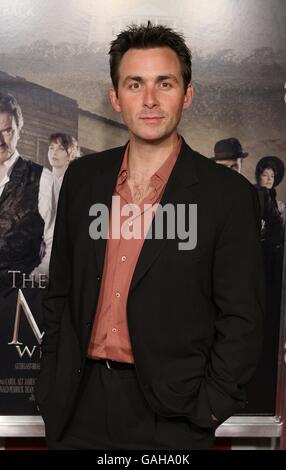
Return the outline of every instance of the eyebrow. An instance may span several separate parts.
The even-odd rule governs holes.
[[[179,83],[177,77],[171,74],[167,74],[169,75],[160,75],[156,77],[156,82],[160,82],[166,80],[171,80],[177,83]],[[141,76],[134,75],[129,75],[124,79],[123,84],[124,86],[129,80],[140,82],[144,82],[144,78]]]
[[[0,130],[0,132],[3,132],[8,131],[13,129],[13,127],[11,126],[8,127]]]

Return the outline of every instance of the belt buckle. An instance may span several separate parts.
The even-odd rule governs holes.
[[[111,366],[108,359],[105,359],[105,362],[108,369],[111,369]]]

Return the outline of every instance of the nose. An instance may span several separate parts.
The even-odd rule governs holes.
[[[158,105],[158,101],[155,87],[151,86],[147,87],[147,85],[145,90],[144,97],[144,106],[151,109],[154,107],[156,107]]]

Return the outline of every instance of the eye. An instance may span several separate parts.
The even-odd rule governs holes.
[[[13,134],[14,130],[10,127],[11,128],[4,129],[2,132],[3,135],[6,136],[11,136]]]
[[[161,82],[160,87],[164,89],[168,89],[172,87],[171,83],[167,82]]]
[[[136,90],[140,88],[140,83],[138,82],[133,82],[129,84],[128,87],[128,88],[132,90]]]

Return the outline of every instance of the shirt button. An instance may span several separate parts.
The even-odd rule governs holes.
[[[123,262],[126,261],[126,256],[122,256],[121,259]]]
[[[112,328],[112,332],[117,332],[118,331],[117,328]]]
[[[118,299],[120,297],[120,293],[119,292],[115,292],[117,293],[115,294]]]
[[[133,221],[128,221],[128,226],[132,226],[133,225]]]

